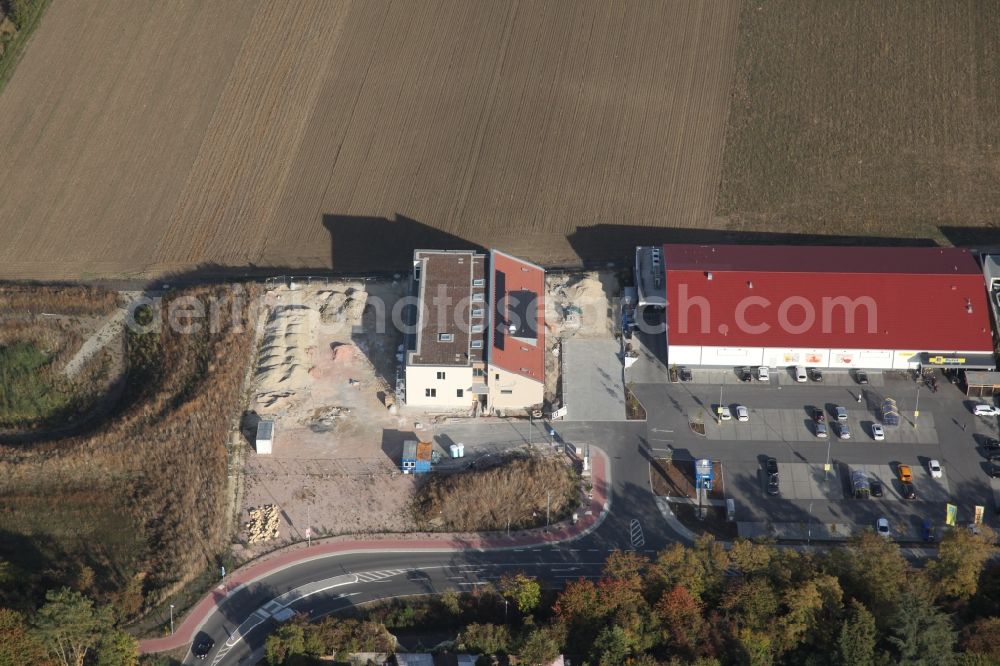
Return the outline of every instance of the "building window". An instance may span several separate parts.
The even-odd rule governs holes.
[[[471,348],[474,349],[482,349],[483,347],[483,341],[481,340],[475,340],[471,342]]]
[[[476,287],[481,287],[485,286],[485,279],[483,278],[477,278],[473,280],[473,286]]]
[[[473,309],[470,315],[474,318],[480,318],[484,317],[484,310],[482,309]]]
[[[438,371],[436,374],[436,378],[439,380],[444,380],[446,377],[446,373],[443,371]]]
[[[509,389],[502,389],[500,394],[509,395],[513,393],[513,390]]]
[[[452,342],[454,339],[454,335],[450,333],[438,333],[438,342]]]
[[[484,302],[484,294],[480,292],[478,293],[473,293],[472,298],[472,302],[475,303],[480,303]]]
[[[484,328],[482,324],[473,324],[471,328],[471,332],[474,333],[479,333],[483,332],[483,328]]]
[[[436,389],[434,388],[428,388],[426,389],[425,390],[425,397],[434,398],[436,397]]]
[[[498,381],[500,380],[500,375],[501,374],[497,373],[495,375],[495,380]]]
[[[482,368],[473,368],[473,376],[476,377],[484,377],[485,375],[485,370]]]
[[[461,398],[464,397],[464,390],[462,389],[458,389],[457,388],[456,393],[457,398]]]

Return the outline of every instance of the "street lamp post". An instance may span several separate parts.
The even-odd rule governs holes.
[[[917,421],[919,417],[919,403],[920,387],[919,384],[916,388],[916,397],[914,415],[913,427],[916,428],[917,426]]]
[[[809,510],[809,522],[807,530],[807,547],[811,542],[811,535],[812,513],[813,504],[814,503],[810,502],[808,512]]]
[[[172,636],[174,633],[174,604],[170,604],[169,609],[170,607],[170,632]]]

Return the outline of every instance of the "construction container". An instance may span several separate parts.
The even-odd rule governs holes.
[[[405,473],[425,473],[431,471],[431,465],[433,446],[432,442],[425,442],[414,440],[408,440],[404,442],[403,453],[401,463],[401,470]]]

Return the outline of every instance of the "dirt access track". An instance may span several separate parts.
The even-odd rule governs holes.
[[[306,267],[345,270],[403,268],[412,246],[456,246],[463,241],[500,248],[549,265],[627,254],[637,235],[620,233],[623,227],[711,227],[733,71],[739,2],[557,2],[377,1],[319,0],[286,3],[269,0],[53,2],[0,100],[0,229],[0,278],[137,279],[166,273],[234,268]]]

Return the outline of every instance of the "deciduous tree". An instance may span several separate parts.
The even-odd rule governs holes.
[[[520,572],[512,576],[506,575],[502,577],[499,586],[499,590],[503,596],[513,601],[521,613],[528,613],[537,607],[541,599],[541,587],[536,579]]]
[[[964,528],[952,528],[945,533],[939,545],[937,557],[927,565],[939,597],[962,600],[967,600],[976,593],[979,580],[986,562],[994,552],[995,533],[988,527],[984,525],[979,527],[979,533],[975,534]]]
[[[960,644],[963,652],[980,655],[989,658],[994,663],[1000,663],[1000,617],[988,617],[979,619],[962,629]]]
[[[265,642],[265,658],[270,666],[282,666],[289,663],[305,654],[305,627],[299,622],[290,622],[280,626],[268,636]]]
[[[749,580],[738,580],[732,583],[727,590],[722,600],[721,607],[728,618],[740,627],[747,627],[756,631],[764,631],[778,612],[778,598],[767,578],[754,578]]]
[[[698,645],[704,643],[705,633],[702,604],[682,585],[676,585],[673,589],[664,592],[656,606],[656,611],[661,621],[664,643],[669,647],[690,656],[694,655]]]
[[[482,624],[474,623],[467,626],[460,635],[457,642],[460,648],[472,653],[492,655],[499,654],[505,654],[509,652],[511,638],[509,630],[506,626],[487,623]]]
[[[15,611],[0,607],[0,666],[21,666],[25,664],[51,664],[45,647],[28,625],[23,615]]]
[[[556,659],[560,653],[562,640],[560,634],[560,629],[557,625],[533,629],[525,638],[518,652],[519,661],[529,666],[546,666]]]
[[[138,644],[135,638],[121,629],[113,629],[102,636],[97,647],[97,666],[136,666],[138,659]]]
[[[862,601],[874,614],[879,625],[884,627],[895,611],[900,591],[906,586],[911,573],[897,545],[867,530],[845,548],[834,549],[828,558],[833,574],[837,575],[846,594]]]

